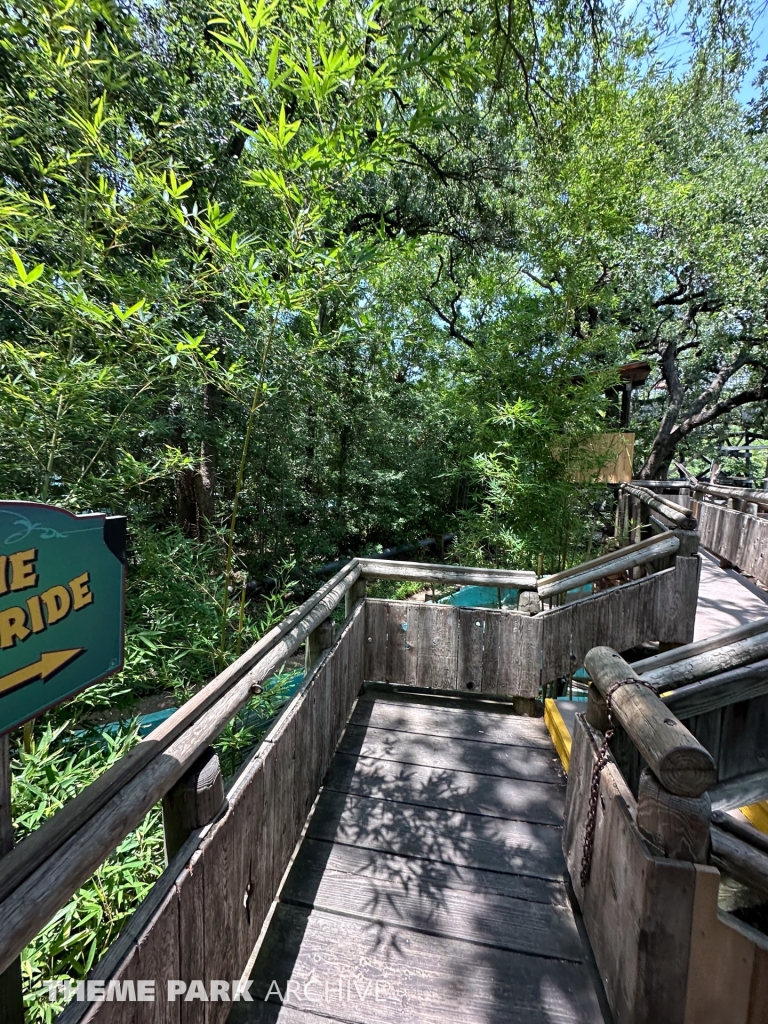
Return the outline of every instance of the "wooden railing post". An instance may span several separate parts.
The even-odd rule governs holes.
[[[521,591],[519,595],[518,604],[518,611],[523,614],[530,615],[536,615],[541,611],[542,607],[541,598],[537,591]]]
[[[607,704],[606,700],[594,684],[590,684],[588,689],[587,700],[586,718],[589,725],[593,728],[603,733],[606,732],[609,726]]]
[[[697,863],[707,863],[709,858],[711,806],[709,795],[705,793],[698,797],[688,797],[676,796],[665,789],[648,769],[644,768],[641,774],[637,802],[637,826],[645,838],[665,857]]]
[[[223,779],[217,753],[209,747],[162,799],[166,855],[169,863],[193,832],[213,820],[225,803]]]
[[[333,620],[329,618],[321,623],[307,636],[305,647],[305,674],[308,674],[324,652],[332,647],[335,639],[335,632]]]
[[[345,595],[345,619],[349,617],[352,612],[357,601],[365,598],[366,594],[366,579],[361,577],[347,591]]]

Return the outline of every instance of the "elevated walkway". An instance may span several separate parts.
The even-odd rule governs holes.
[[[706,639],[719,633],[755,621],[768,615],[768,594],[735,570],[721,568],[718,559],[708,552],[701,551],[702,563],[694,631],[694,641]]]
[[[542,719],[513,716],[507,704],[389,695],[369,687],[358,700],[279,898],[251,973],[255,1002],[233,1006],[230,1024],[264,1024],[326,1020],[381,1024],[447,1021],[591,1024],[605,1021],[597,994],[601,985],[570,901],[562,845],[565,780]]]

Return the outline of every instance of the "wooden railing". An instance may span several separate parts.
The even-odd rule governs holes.
[[[720,559],[723,564],[736,567],[768,587],[768,491],[723,486],[696,481],[655,481],[652,490],[658,500],[665,501],[668,493],[674,493],[676,504],[688,508],[697,521],[702,546]]]
[[[761,835],[746,825],[733,827],[730,818],[720,816],[713,827],[711,807],[733,807],[742,802],[760,773],[768,786],[768,773],[757,771],[767,758],[768,662],[764,657],[768,636],[768,621],[711,640],[629,666],[613,649],[596,647],[585,659],[591,680],[586,717],[577,714],[570,759],[564,839],[566,861],[614,1018],[624,1024],[699,1024],[750,1024],[764,1020],[768,981],[768,937],[718,912],[719,868],[768,895],[768,858]],[[595,764],[609,723],[616,728],[606,765],[595,778]],[[591,802],[595,810],[589,871],[583,871]],[[606,698],[611,700],[611,723]]]
[[[698,576],[695,531],[676,531],[599,558],[552,577],[537,579],[534,573],[353,559],[324,586],[0,862],[0,973],[7,967],[156,804],[162,801],[168,868],[89,977],[107,984],[153,978],[157,981],[240,977],[364,680],[441,690],[495,694],[510,697],[522,712],[533,713],[542,683],[575,670],[598,639],[626,649],[647,638],[681,643],[691,639]],[[211,744],[261,687],[304,643],[307,674],[302,685],[226,791]],[[366,598],[366,579],[394,579],[513,588],[521,595],[517,611]],[[227,1004],[168,1003],[164,1022],[217,1024],[226,1018]],[[60,1018],[62,1024],[120,1020],[119,1003],[86,1002],[72,1002]],[[573,602],[560,604],[567,590],[630,569],[641,577]],[[128,1003],[132,1024],[150,1023],[157,1004]],[[345,620],[338,637],[330,617],[343,600]]]

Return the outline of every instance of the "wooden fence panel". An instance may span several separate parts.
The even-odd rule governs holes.
[[[768,586],[768,520],[706,501],[695,501],[692,506],[699,522],[699,530],[702,546],[715,555],[735,565],[742,571],[754,577],[762,583]]]
[[[509,696],[536,697],[540,686],[583,666],[586,653],[596,645],[609,645],[622,652],[650,639],[682,644],[692,642],[700,568],[700,556],[677,557],[675,566],[632,582],[532,616],[494,609],[466,609],[428,603],[370,600],[366,601],[365,679],[426,688],[466,690],[470,681],[473,690]]]
[[[457,653],[457,689],[477,692],[487,692],[483,670],[484,643],[487,617],[484,609],[458,608]]]
[[[63,1024],[224,1024],[231,1008],[228,1002],[168,1001],[167,981],[231,981],[241,976],[299,838],[308,810],[321,783],[363,681],[367,634],[364,602],[359,602],[339,638],[230,787],[227,806],[219,818],[188,841],[91,976],[92,980],[120,981],[156,980],[155,1002],[73,1002],[58,1019]]]

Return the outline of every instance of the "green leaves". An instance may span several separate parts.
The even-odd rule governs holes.
[[[40,278],[45,268],[43,263],[38,264],[29,271],[26,271],[23,263],[19,255],[15,249],[11,248],[10,253],[19,278],[10,277],[8,280],[11,287],[14,288],[20,285],[27,288]]]

